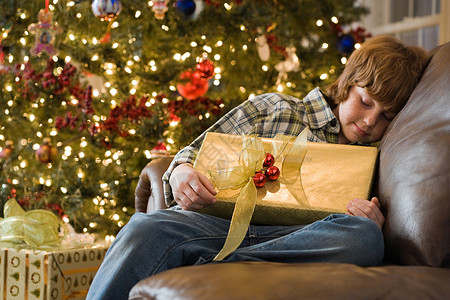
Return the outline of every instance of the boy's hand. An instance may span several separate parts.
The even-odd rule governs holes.
[[[347,206],[348,212],[345,214],[355,216],[366,217],[374,221],[378,225],[380,229],[382,229],[385,219],[380,209],[380,203],[377,197],[373,197],[370,201],[362,199],[352,199]]]
[[[193,168],[191,164],[185,164],[181,164],[174,169],[170,177],[169,182],[172,188],[172,192],[175,200],[180,207],[186,210],[198,210],[208,205],[215,203],[216,201],[215,197],[216,193],[214,186],[203,174]]]

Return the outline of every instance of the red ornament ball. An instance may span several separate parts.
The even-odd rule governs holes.
[[[36,152],[36,159],[40,162],[44,164],[50,163],[56,159],[57,155],[57,148],[53,146],[52,145],[49,138],[44,138],[44,142]]]
[[[267,169],[265,175],[266,173],[267,178],[272,181],[276,180],[279,176],[280,175],[280,171],[278,167],[274,166],[272,166]]]
[[[207,92],[208,88],[208,83],[207,79],[203,78],[201,73],[197,71],[192,72],[190,71],[185,71],[180,75],[180,79],[184,80],[189,78],[189,81],[185,83],[177,83],[177,89],[181,96],[187,99],[192,100],[202,96]]]
[[[253,180],[256,187],[263,187],[265,185],[266,179],[265,175],[261,172],[257,172],[253,177]]]
[[[196,68],[199,73],[200,73],[202,78],[207,78],[205,79],[211,78],[214,74],[214,64],[208,59],[203,59],[201,62],[196,65]]]
[[[266,155],[263,165],[263,167],[267,168],[273,166],[275,161],[275,160],[274,156],[270,153],[266,153]]]

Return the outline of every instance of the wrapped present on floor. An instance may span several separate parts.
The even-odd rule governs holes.
[[[96,244],[90,239],[83,239],[73,234],[69,235],[71,227],[65,224],[50,211],[39,209],[32,210],[25,212],[18,204],[15,199],[11,199],[5,204],[4,211],[5,218],[0,220],[0,295],[5,299],[11,300],[36,299],[84,299],[95,274],[102,262],[109,245],[105,244]]]
[[[325,217],[333,213],[345,213],[348,202],[355,198],[368,199],[370,193],[377,157],[377,149],[373,147],[308,142],[306,129],[299,137],[278,136],[273,139],[215,133],[207,133],[193,166],[208,177],[215,185],[218,191],[216,204],[205,207],[201,212],[224,218],[231,219],[229,239],[234,239],[235,248],[242,241],[249,223],[269,225],[288,225],[307,224]],[[239,231],[239,238],[235,235]]]
[[[104,245],[91,245],[72,249],[46,250],[38,250],[7,248],[0,248],[0,292],[4,299],[12,300],[35,299],[85,299],[89,287],[104,257],[108,247]]]

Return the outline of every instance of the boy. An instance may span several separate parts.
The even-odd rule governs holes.
[[[374,38],[366,42],[351,55],[344,71],[337,81],[328,88],[328,97],[317,87],[302,100],[279,94],[265,94],[245,102],[228,113],[208,130],[233,134],[257,134],[264,137],[273,137],[278,133],[297,136],[306,126],[309,130],[308,141],[336,143],[372,143],[380,140],[390,122],[404,105],[413,89],[417,84],[428,61],[428,55],[424,50],[414,47],[407,47],[393,37],[384,36]],[[215,202],[215,188],[205,176],[192,168],[195,151],[201,146],[205,133],[177,154],[164,177],[166,201],[170,205],[177,204],[183,210],[164,210],[146,214],[136,214],[117,236],[94,280],[87,299],[126,299],[129,291],[139,280],[168,269],[188,265],[209,263],[222,247],[228,232],[229,221],[195,212],[199,209]],[[335,214],[306,226],[250,226],[246,237],[239,248],[223,260],[224,262],[249,260],[256,261],[291,262],[342,262],[364,266],[381,264],[384,252],[383,238],[381,230],[384,220],[378,199],[374,197],[370,200],[356,199],[349,202],[347,214]]]

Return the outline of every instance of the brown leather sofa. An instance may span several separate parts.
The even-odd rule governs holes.
[[[393,121],[379,146],[380,154],[374,192],[382,201],[382,210],[386,218],[384,233],[386,249],[385,261],[382,266],[365,268],[350,264],[320,263],[288,264],[253,262],[243,262],[184,267],[163,272],[139,282],[130,293],[130,299],[334,299],[450,299],[450,42],[432,51],[433,56],[420,83],[414,91],[405,107]],[[136,211],[147,212],[166,208],[163,198],[161,176],[168,166],[172,157],[155,159],[145,167],[136,190]]]

